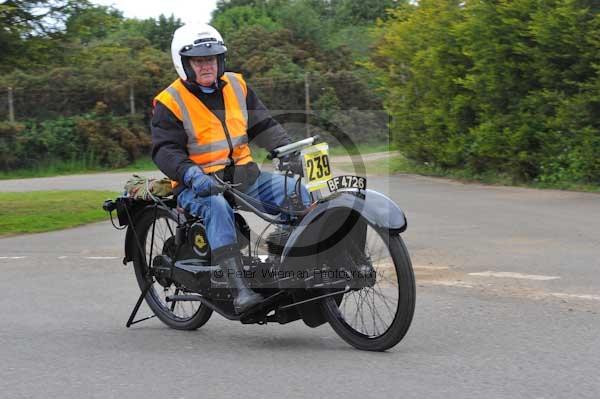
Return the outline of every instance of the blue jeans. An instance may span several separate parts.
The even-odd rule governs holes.
[[[212,250],[237,243],[233,210],[222,194],[202,197],[196,195],[191,188],[187,188],[178,195],[178,205],[193,215],[201,217],[205,227],[209,244]],[[258,208],[271,214],[278,214],[273,209],[269,209],[268,206],[282,206],[285,199],[285,176],[268,172],[261,172],[257,180],[244,193],[267,205],[264,209]],[[305,206],[310,205],[310,196],[306,188],[301,184],[300,189],[302,201]],[[295,192],[296,179],[287,177],[287,191],[289,196]]]

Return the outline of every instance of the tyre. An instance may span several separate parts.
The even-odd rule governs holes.
[[[372,266],[376,279],[372,285],[345,293],[341,299],[333,297],[326,298],[321,304],[324,315],[331,326],[341,338],[358,349],[372,351],[383,351],[397,345],[406,334],[412,321],[415,305],[415,280],[409,254],[399,234],[390,235],[388,231],[380,231],[367,224],[366,237],[362,259]]]
[[[151,281],[152,286],[145,297],[145,301],[154,313],[163,323],[172,328],[180,330],[193,330],[197,329],[206,323],[212,315],[212,310],[199,302],[185,301],[167,302],[167,296],[188,294],[189,292],[170,281],[157,281],[153,275],[147,269],[138,250],[133,261],[136,278],[141,291]],[[150,266],[154,257],[161,254],[174,258],[174,244],[177,222],[170,213],[159,208],[156,213],[156,220],[154,210],[143,212],[135,223],[136,230],[141,241],[141,246],[145,252],[144,256]]]

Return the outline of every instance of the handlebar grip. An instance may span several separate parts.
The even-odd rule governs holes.
[[[321,139],[319,135],[316,135],[311,137],[288,144],[277,148],[273,149],[267,157],[270,160],[293,152],[309,146],[314,144],[317,140]]]
[[[112,200],[108,199],[106,200],[105,200],[102,206],[103,210],[107,212],[111,212],[116,209],[116,203]]]

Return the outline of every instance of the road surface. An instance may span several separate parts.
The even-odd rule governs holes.
[[[410,226],[404,235],[417,275],[417,305],[412,327],[402,343],[386,353],[361,352],[346,345],[327,324],[312,330],[299,321],[288,325],[246,326],[215,316],[197,332],[184,332],[168,329],[155,318],[126,330],[124,325],[139,293],[131,267],[121,265],[123,233],[114,230],[108,221],[63,231],[0,239],[0,315],[0,386],[1,398],[203,398],[224,397],[271,398],[337,397],[352,398],[599,398],[600,389],[600,195],[477,185],[408,175],[369,177],[369,187],[385,192],[405,210]],[[80,188],[111,189],[116,175],[87,176]],[[145,304],[141,313],[149,314]]]

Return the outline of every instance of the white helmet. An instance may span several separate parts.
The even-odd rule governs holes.
[[[222,37],[218,31],[210,25],[202,23],[191,23],[180,27],[174,33],[171,45],[171,53],[174,66],[179,76],[184,80],[195,82],[195,74],[189,62],[189,57],[198,56],[205,56],[216,55],[218,62],[218,79],[224,74],[225,64],[225,55],[227,51]]]

